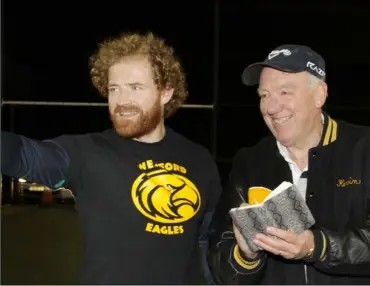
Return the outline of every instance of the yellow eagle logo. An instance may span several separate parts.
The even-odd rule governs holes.
[[[182,175],[171,173],[163,169],[142,173],[134,182],[132,188],[132,199],[137,209],[146,217],[156,222],[163,223],[170,223],[172,224],[184,222],[192,218],[200,209],[201,201],[199,191],[193,183]]]

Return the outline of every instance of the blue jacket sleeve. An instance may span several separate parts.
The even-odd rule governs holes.
[[[47,140],[43,141],[35,140],[19,135],[13,133],[2,131],[1,138],[1,172],[8,176],[18,178],[23,178],[29,181],[40,183],[53,189],[61,187],[67,182],[71,163],[71,157],[66,148],[59,144],[57,140]]]

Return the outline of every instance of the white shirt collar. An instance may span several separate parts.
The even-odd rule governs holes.
[[[282,155],[286,162],[290,163],[288,164],[292,164],[296,165],[294,161],[289,157],[289,154],[287,148],[280,143],[281,142],[276,141],[278,149],[281,155]],[[321,114],[321,116],[323,124],[324,124],[325,118],[323,114]],[[306,166],[303,171],[307,170],[308,168],[308,166]]]

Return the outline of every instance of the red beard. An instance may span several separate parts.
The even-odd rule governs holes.
[[[110,118],[113,123],[114,127],[116,131],[120,136],[124,138],[129,139],[139,138],[150,133],[158,126],[162,119],[162,114],[160,102],[159,97],[158,100],[155,102],[150,110],[144,113],[139,107],[133,105],[117,106],[115,109],[113,114],[110,114]],[[135,112],[136,114],[133,119],[128,119],[120,118],[120,112]]]

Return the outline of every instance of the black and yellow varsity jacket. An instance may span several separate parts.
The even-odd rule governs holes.
[[[256,146],[239,150],[234,158],[228,184],[213,223],[215,232],[208,255],[208,259],[213,277],[217,284],[331,284],[370,284],[370,128],[335,120],[325,114],[324,130],[320,144],[309,151],[309,165],[306,201],[317,222],[312,229],[315,240],[315,250],[312,259],[308,261],[288,260],[264,251],[253,261],[247,259],[239,251],[232,230],[228,212],[231,207],[239,206],[243,197],[247,198],[249,188],[255,186],[263,186],[272,190],[283,181],[292,181],[292,175],[288,164],[280,154],[274,137],[270,136],[261,140]]]

